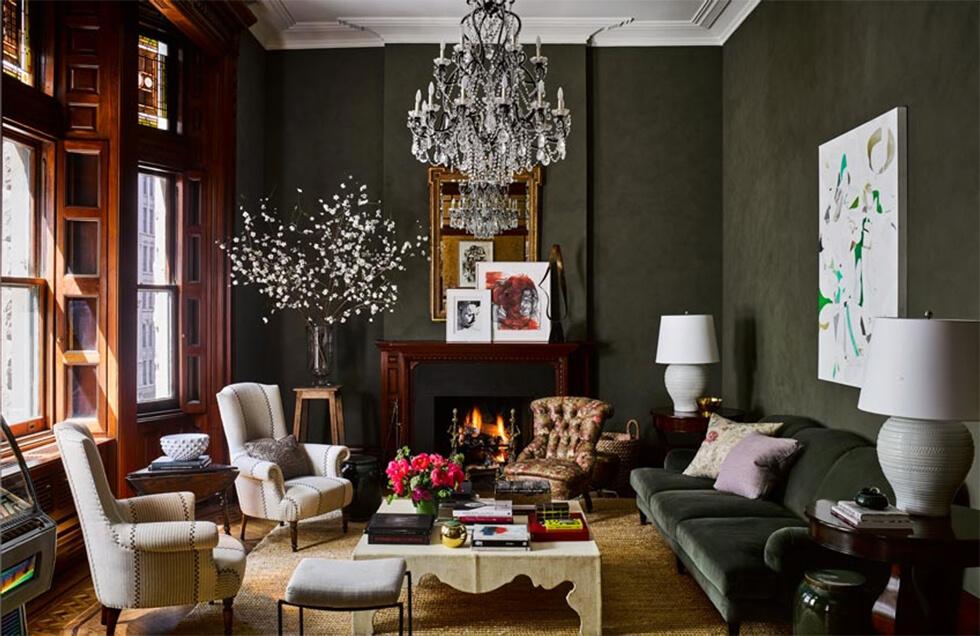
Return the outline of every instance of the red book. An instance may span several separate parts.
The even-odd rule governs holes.
[[[572,513],[568,516],[573,519],[581,519],[583,526],[581,530],[562,530],[554,531],[546,529],[537,519],[536,513],[531,513],[528,518],[528,528],[531,534],[532,541],[539,542],[564,541],[586,541],[590,540],[590,532],[583,513]]]
[[[464,524],[509,524],[513,523],[513,516],[457,516],[455,519]]]

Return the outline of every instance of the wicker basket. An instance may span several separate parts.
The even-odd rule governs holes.
[[[639,448],[639,424],[637,420],[631,418],[626,424],[626,432],[606,432],[602,433],[596,447],[597,452],[606,455],[614,456],[618,459],[616,475],[612,482],[612,487],[621,494],[629,494],[629,477],[630,473],[636,465]]]

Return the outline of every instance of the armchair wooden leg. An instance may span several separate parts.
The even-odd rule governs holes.
[[[231,636],[233,625],[233,606],[234,598],[225,598],[223,601],[223,616],[224,636]]]
[[[247,515],[243,513],[242,515],[242,519],[240,533],[240,540],[243,541],[245,540],[246,527],[248,519]]]
[[[291,521],[290,523],[291,547],[293,552],[296,552],[298,548],[298,521]]]
[[[590,492],[586,491],[583,493],[583,497],[585,505],[585,510],[589,513],[593,512],[593,508]]]
[[[106,628],[106,632],[107,636],[113,636],[115,632],[116,626],[122,609],[103,606],[102,609],[102,623]]]

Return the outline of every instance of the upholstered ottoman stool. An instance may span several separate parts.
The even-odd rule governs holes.
[[[304,558],[296,568],[287,585],[284,599],[278,601],[278,634],[283,634],[283,605],[299,607],[299,635],[303,635],[303,609],[312,609],[332,611],[355,611],[398,607],[399,612],[399,635],[403,634],[403,604],[399,601],[403,577],[408,579],[408,634],[412,635],[412,580],[403,558],[391,558],[355,561],[314,558]]]

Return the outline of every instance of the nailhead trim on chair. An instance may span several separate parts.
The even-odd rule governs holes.
[[[177,493],[180,500],[183,511],[184,520],[187,521],[191,520],[188,508],[188,504],[183,495],[183,493]]]
[[[258,384],[266,404],[269,418],[269,438],[275,439],[274,419],[270,401],[264,385]]]
[[[323,497],[324,493],[318,488],[310,484],[302,483],[295,483],[290,486],[300,486],[312,489],[318,494],[318,504],[317,511],[322,510],[323,504]]]

